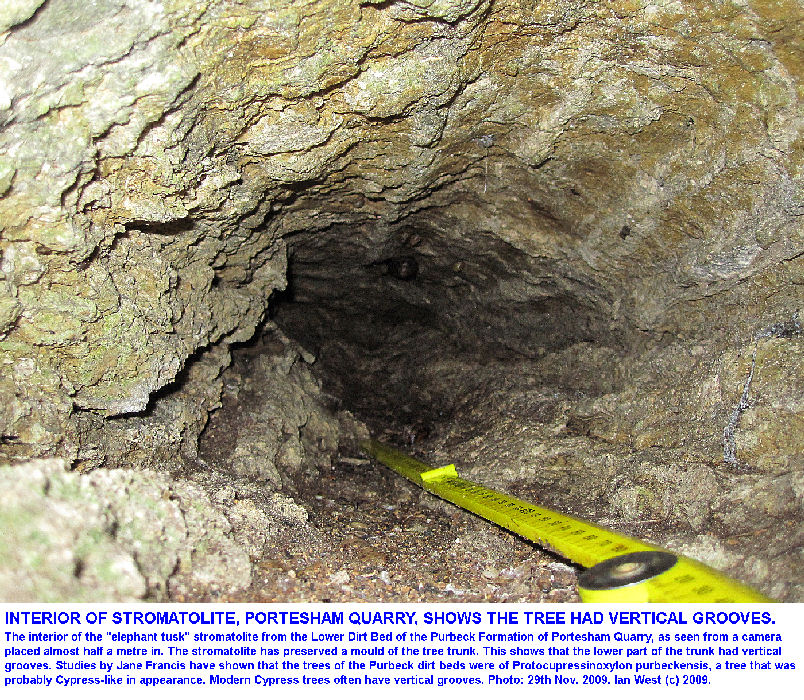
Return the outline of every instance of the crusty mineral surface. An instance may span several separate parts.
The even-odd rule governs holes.
[[[456,462],[470,478],[692,555],[783,600],[803,600],[804,387],[802,321],[802,5],[795,0],[670,1],[513,0],[6,0],[0,7],[0,386],[1,600],[249,599],[274,600],[572,600],[573,571],[564,563],[387,476],[360,454],[354,437],[370,432],[437,463]]]

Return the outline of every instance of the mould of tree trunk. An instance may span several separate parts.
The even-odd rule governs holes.
[[[357,0],[176,2],[165,0],[26,0],[0,10],[0,469],[3,522],[0,600],[331,600],[574,601],[575,570],[547,553],[397,481],[360,455],[356,440],[371,433],[438,463],[457,462],[468,478],[693,556],[782,600],[802,601],[803,377],[800,308],[803,278],[800,7],[794,2],[709,3],[692,0],[660,6],[629,2],[476,0],[365,2]]]

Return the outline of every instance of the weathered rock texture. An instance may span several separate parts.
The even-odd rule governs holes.
[[[801,599],[803,389],[800,305],[802,277],[801,4],[794,2],[431,0],[292,0],[15,0],[0,7],[0,447],[21,500],[67,499],[54,551],[101,531],[91,587],[83,564],[74,570],[74,586],[44,571],[29,597],[134,596],[243,588],[261,540],[238,541],[230,502],[212,497],[224,482],[261,488],[254,517],[303,526],[303,514],[272,520],[271,488],[292,494],[294,481],[325,466],[336,448],[335,421],[306,365],[315,357],[328,392],[377,430],[384,428],[450,459],[465,456],[490,483],[536,489],[544,500],[642,532],[719,565],[784,599]],[[258,328],[272,336],[255,371],[265,385],[246,387],[256,411],[215,465],[198,460],[199,435],[221,400],[232,345],[251,340]],[[139,553],[163,541],[167,561],[197,564],[195,579],[162,564],[148,568]],[[203,543],[241,562],[240,574],[195,562]],[[200,488],[204,527],[189,519],[183,489]],[[118,564],[133,574],[99,594],[93,583]],[[154,532],[126,530],[109,523],[149,512]],[[274,298],[276,320],[304,349],[263,323]],[[180,494],[170,510],[152,504],[160,488]],[[128,515],[119,514],[117,492],[134,483]],[[28,541],[20,519],[9,518],[9,541]],[[57,457],[73,472],[56,475],[49,461]],[[43,488],[43,478],[61,484],[62,496]]]

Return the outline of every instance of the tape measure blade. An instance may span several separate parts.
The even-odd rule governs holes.
[[[725,603],[776,602],[757,591],[695,560],[681,556],[675,567],[645,583],[649,589],[649,602]]]
[[[578,588],[582,601],[592,603],[637,602],[668,603],[727,603],[774,602],[762,594],[697,561],[665,551],[631,553],[611,559],[583,572],[578,578]]]
[[[606,529],[591,523],[529,503],[445,472],[443,478],[422,479],[422,474],[439,472],[430,466],[376,440],[366,440],[359,443],[363,450],[398,473],[430,492],[530,540],[582,566],[590,567],[612,557],[630,552],[657,549],[649,544]]]
[[[518,499],[459,477],[447,477],[424,485],[427,490],[522,536],[583,566],[591,566],[614,556],[630,552],[655,549],[652,545],[602,528],[592,523],[556,512]]]
[[[420,474],[433,470],[431,466],[413,458],[383,443],[373,440],[364,440],[359,443],[361,448],[368,454],[411,481],[423,487],[423,481]]]
[[[634,555],[635,559],[645,559],[641,552],[655,552],[659,558],[669,554],[678,561],[670,568],[637,583],[592,589],[578,586],[583,602],[687,602],[702,603],[755,602],[775,602],[756,591],[695,560],[675,555],[651,544],[607,529],[590,522],[529,503],[457,476],[453,465],[436,469],[378,441],[361,441],[361,447],[369,454],[426,490],[465,509],[518,534],[587,568],[602,565],[608,560]]]

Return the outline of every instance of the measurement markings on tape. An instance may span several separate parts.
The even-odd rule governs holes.
[[[590,522],[541,507],[461,478],[453,465],[435,468],[376,440],[367,440],[360,443],[365,452],[427,491],[520,535],[586,568],[579,578],[579,593],[583,602],[733,602],[774,602],[762,594],[693,559],[672,553],[654,545],[610,530]]]

